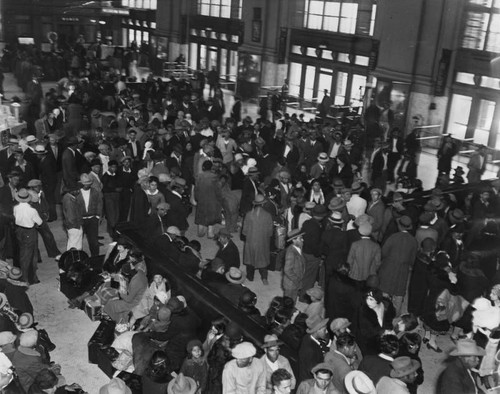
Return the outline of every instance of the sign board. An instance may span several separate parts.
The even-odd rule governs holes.
[[[129,11],[128,9],[116,8],[109,8],[105,7],[107,8],[102,8],[102,13],[107,14],[119,15],[124,16],[128,16],[130,12]]]

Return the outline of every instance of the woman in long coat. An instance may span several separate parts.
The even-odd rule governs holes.
[[[270,248],[271,238],[273,234],[273,220],[271,214],[261,207],[266,201],[263,195],[257,194],[253,203],[253,209],[246,214],[243,225],[242,234],[245,238],[243,261],[247,269],[247,279],[253,281],[255,269],[259,270],[263,282],[266,286],[268,284],[267,277],[268,272],[267,269],[270,263]]]
[[[202,238],[205,234],[207,226],[208,228],[208,237],[213,239],[213,225],[221,222],[222,198],[221,188],[218,184],[218,178],[216,174],[211,171],[212,166],[212,162],[207,160],[202,164],[202,171],[198,176],[194,190],[195,198],[197,203],[195,217],[195,222],[198,226],[198,236]]]

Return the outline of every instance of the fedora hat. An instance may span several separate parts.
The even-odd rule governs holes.
[[[457,208],[452,210],[451,210],[449,214],[449,218],[451,223],[454,224],[462,223],[464,220],[465,216],[463,211]]]
[[[132,161],[132,157],[127,155],[128,156],[125,156],[120,159],[120,163],[122,163],[127,160],[128,160]]]
[[[324,206],[324,205],[319,204],[321,205],[316,205],[311,211],[311,215],[314,217],[320,217],[320,218],[324,217],[328,214],[327,210]]]
[[[425,204],[424,209],[426,211],[431,212],[435,212],[440,210],[444,208],[444,204],[442,200],[440,198],[436,197],[434,197]]]
[[[397,221],[400,227],[404,230],[410,230],[412,227],[412,223],[411,218],[405,215],[401,217],[397,220]]]
[[[455,349],[450,352],[450,356],[483,356],[486,354],[485,350],[477,345],[475,341],[470,339],[462,339],[457,341]]]
[[[358,227],[362,224],[364,223],[368,223],[372,225],[374,224],[374,218],[371,216],[367,214],[361,214],[356,218],[354,222]]]
[[[10,145],[18,145],[19,142],[17,138],[15,137],[10,137],[7,144]]]
[[[20,202],[30,202],[31,200],[31,196],[26,188],[22,188],[16,193],[15,198],[16,200]]]
[[[225,275],[227,280],[231,283],[237,284],[241,284],[245,281],[246,275],[247,274],[243,272],[239,269],[235,267],[231,267],[228,272],[227,271]]]
[[[376,192],[380,195],[382,196],[383,194],[382,190],[379,188],[372,188],[370,191],[370,193]]]
[[[227,228],[223,227],[224,228],[220,228],[220,230],[218,232],[217,237],[224,236],[228,238],[232,238],[232,236],[230,232],[229,232]]]
[[[332,184],[334,188],[343,188],[345,186],[343,182],[340,178],[335,178],[337,179],[334,179]]]
[[[44,145],[39,145],[41,144],[35,146],[35,148],[34,153],[42,155],[47,153],[47,151]]]
[[[304,235],[305,233],[299,229],[295,229],[291,231],[290,232],[288,235],[287,242],[291,242],[292,241],[298,237]]]
[[[68,146],[79,144],[80,142],[80,140],[75,136],[69,136],[66,141]]]
[[[327,154],[328,153],[322,152],[318,155],[317,160],[321,163],[325,163],[329,161],[329,158]]]
[[[420,367],[420,363],[416,360],[414,360],[406,356],[402,356],[404,357],[399,357],[392,361],[391,365],[393,369],[391,370],[390,375],[393,378],[397,378],[401,377],[406,376],[417,371]]]
[[[0,309],[2,309],[8,302],[8,300],[5,294],[4,293],[0,293]]]
[[[307,327],[306,333],[311,334],[318,331],[323,328],[327,326],[328,320],[328,318],[323,319],[317,315],[312,318],[314,319],[307,319],[306,322],[308,329]]]
[[[261,347],[265,349],[266,348],[277,346],[279,346],[283,344],[284,343],[280,340],[278,338],[275,334],[271,334],[269,335],[265,335],[264,340],[264,342]]]
[[[344,208],[346,204],[344,200],[342,198],[338,197],[335,197],[331,199],[329,205],[328,204],[328,209],[332,211],[336,211],[340,210]]]
[[[363,372],[356,370],[350,372],[345,376],[344,381],[346,389],[349,394],[376,394],[376,389],[371,379]]]
[[[27,187],[31,188],[33,187],[42,186],[42,181],[38,179],[32,179],[28,182]]]
[[[31,328],[33,326],[34,320],[33,315],[30,313],[26,312],[26,313],[21,314],[18,320],[18,325],[21,330],[23,330]]]
[[[348,319],[344,318],[335,318],[330,324],[330,330],[333,332],[344,329],[350,326],[352,324],[351,323]]]
[[[338,131],[334,131],[333,135],[334,137],[338,135],[339,136],[342,138],[343,137],[343,133],[341,131],[337,130]]]
[[[329,217],[328,219],[334,224],[343,224],[344,222],[343,218],[341,213],[337,211],[334,211]]]
[[[23,274],[21,269],[17,267],[11,267],[9,271],[8,276],[10,279],[17,280],[21,278]]]
[[[260,174],[260,172],[257,167],[250,167],[247,172],[247,175],[256,175]]]
[[[180,177],[175,177],[172,182],[172,186],[177,186],[186,187],[187,183],[185,179]]]
[[[265,199],[264,195],[260,194],[256,194],[255,199],[254,197],[253,205],[260,205],[264,204],[266,200]]]
[[[316,205],[317,204],[313,201],[309,201],[305,203],[304,208],[305,209],[309,210],[313,209]]]
[[[360,182],[353,182],[351,186],[351,189],[352,193],[359,193],[364,189]]]
[[[423,212],[419,217],[419,222],[423,225],[429,225],[432,220],[434,216],[432,213],[427,211],[428,212]]]
[[[85,173],[82,173],[80,177],[80,183],[85,186],[86,185],[92,185],[93,181],[89,175]]]

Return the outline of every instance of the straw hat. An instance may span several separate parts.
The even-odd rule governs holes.
[[[344,221],[340,212],[336,211],[334,211],[330,216],[328,219],[334,224],[339,224],[339,225],[344,223]]]
[[[15,198],[16,200],[20,202],[30,202],[31,200],[31,196],[26,188],[22,188],[16,193]]]
[[[376,390],[374,385],[371,379],[364,373],[357,370],[355,370],[350,372],[345,376],[344,381],[346,389],[349,394],[376,394]]]
[[[246,273],[242,272],[242,271],[235,267],[231,267],[228,272],[227,271],[225,275],[227,280],[231,283],[237,284],[241,284],[245,281],[246,275]]]
[[[486,353],[484,349],[478,346],[474,340],[468,339],[461,339],[463,340],[458,340],[456,344],[456,348],[450,352],[450,356],[484,356]]]
[[[34,151],[35,154],[39,154],[42,155],[47,153],[47,150],[46,150],[44,145],[36,145]]]
[[[338,197],[335,197],[331,199],[329,205],[328,204],[328,209],[332,211],[336,211],[340,210],[344,208],[346,204],[344,200],[342,198]]]
[[[127,386],[123,380],[119,378],[113,378],[109,383],[101,387],[99,391],[99,394],[132,394],[132,393],[131,389]]]
[[[31,328],[34,322],[33,314],[26,312],[22,314],[21,314],[18,320],[18,324],[21,330]]]
[[[80,183],[85,186],[86,185],[92,185],[93,181],[89,175],[85,173],[82,173],[80,177]]]
[[[420,367],[420,363],[416,360],[411,359],[410,357],[405,356],[403,357],[399,357],[394,360],[391,364],[392,368],[390,375],[392,378],[396,378],[406,376],[417,371]]]
[[[291,242],[292,241],[298,237],[303,235],[306,233],[299,229],[295,229],[291,231],[290,232],[288,235],[287,242]]]
[[[329,157],[328,157],[327,153],[323,152],[319,154],[317,158],[318,162],[323,163],[323,164],[328,162],[329,161]]]

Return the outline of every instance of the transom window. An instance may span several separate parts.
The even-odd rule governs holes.
[[[198,14],[208,16],[224,18],[232,18],[231,8],[232,4],[238,7],[237,12],[237,18],[241,19],[242,0],[237,0],[236,2],[233,0],[198,0]]]
[[[358,4],[352,1],[312,0],[305,0],[304,25],[305,28],[314,29],[351,34],[355,34],[358,9]]]

